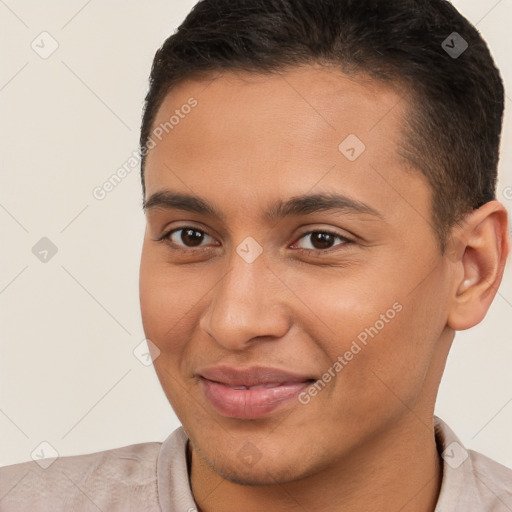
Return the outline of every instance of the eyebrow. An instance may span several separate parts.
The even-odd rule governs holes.
[[[338,211],[346,213],[352,213],[370,215],[382,219],[382,215],[376,210],[367,204],[336,193],[318,193],[295,196],[285,201],[279,200],[272,204],[264,214],[264,218],[270,222],[294,215],[306,215],[326,211]],[[145,212],[154,209],[177,209],[201,214],[213,217],[222,221],[226,220],[225,215],[210,203],[195,195],[175,192],[165,189],[154,193],[142,204]]]

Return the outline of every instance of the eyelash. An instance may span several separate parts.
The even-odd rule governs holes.
[[[206,231],[190,226],[182,226],[184,227],[174,228],[168,231],[154,241],[166,243],[172,246],[174,250],[184,253],[198,252],[209,247],[186,248],[178,245],[168,239],[172,234],[184,230],[192,230],[210,236]],[[311,249],[297,248],[293,250],[305,253],[311,253],[324,254],[328,252],[335,251],[337,247],[341,246],[342,247],[354,242],[349,239],[333,231],[327,230],[312,230],[302,234],[297,240],[298,241],[304,237],[315,233],[328,234],[344,242],[328,249]]]

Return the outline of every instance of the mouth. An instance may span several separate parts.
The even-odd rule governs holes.
[[[239,369],[227,367],[217,367],[201,370],[198,374],[202,385],[202,389],[208,401],[219,414],[226,417],[244,419],[255,419],[264,417],[293,400],[316,379],[306,375],[298,375],[277,369],[262,367],[253,367],[245,369]]]

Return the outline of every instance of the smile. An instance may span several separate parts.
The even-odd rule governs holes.
[[[257,367],[242,370],[225,367],[202,370],[199,374],[202,388],[207,400],[219,414],[226,417],[244,419],[256,419],[266,416],[297,397],[302,391],[312,383],[315,379],[308,376],[295,375],[276,369]]]

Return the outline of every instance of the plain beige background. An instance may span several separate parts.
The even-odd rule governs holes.
[[[48,443],[61,455],[87,453],[145,441],[162,440],[179,424],[165,398],[151,366],[146,366],[132,353],[144,339],[138,300],[138,270],[144,226],[138,165],[101,201],[92,192],[125,164],[137,149],[142,104],[154,52],[180,23],[196,1],[188,0],[121,1],[117,0],[28,1],[0,0],[0,124],[1,177],[0,196],[1,251],[0,256],[0,466],[26,460]],[[512,284],[510,263],[504,281],[485,321],[475,329],[457,334],[441,388],[437,411],[468,446],[512,467]],[[488,42],[510,92],[512,81],[511,37],[512,0],[454,0],[454,4],[475,24]],[[507,94],[498,197],[512,211],[512,92]],[[44,236],[51,240],[58,251],[43,264],[31,250]],[[57,44],[54,54],[44,56]]]

